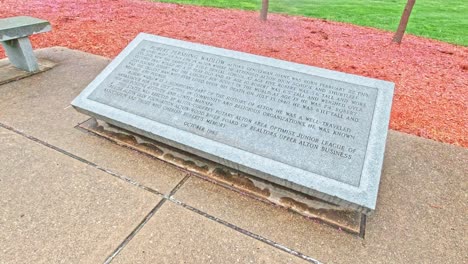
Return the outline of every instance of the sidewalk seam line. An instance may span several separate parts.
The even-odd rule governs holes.
[[[165,196],[166,199],[171,199],[174,194],[187,182],[190,177],[191,179],[191,174],[187,174],[176,186],[172,189],[167,197]]]
[[[163,196],[161,200],[158,203],[145,217],[138,225],[122,242],[113,252],[112,254],[107,257],[104,263],[104,264],[108,264],[112,262],[112,261],[124,248],[138,233],[152,217],[162,206],[167,200],[170,200],[171,196],[177,192],[180,188],[191,176],[188,174],[172,189],[168,196]]]
[[[137,234],[145,225],[158,210],[165,203],[167,199],[163,198],[158,202],[158,203],[145,217],[137,226],[119,245],[106,259],[103,264],[109,264],[124,248]]]
[[[166,198],[173,203],[202,216],[240,233],[247,236],[264,243],[268,245],[283,251],[289,254],[315,264],[320,264],[322,263],[315,259],[297,251],[289,248],[272,240],[251,232],[221,219],[211,215],[196,208],[182,202],[172,197]]]
[[[134,180],[124,175],[118,174],[95,163],[87,160],[69,152],[48,143],[33,136],[28,135],[21,131],[7,125],[0,123],[0,127],[4,128],[28,139],[60,153],[86,164],[110,175],[133,185],[146,191],[162,196],[164,196],[164,194],[156,190],[149,187],[145,186]]]

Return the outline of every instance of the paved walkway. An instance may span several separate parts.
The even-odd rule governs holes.
[[[70,102],[110,62],[105,58],[61,48],[38,50],[38,57],[52,60],[59,63],[53,70],[0,86],[0,235],[0,263],[161,263],[312,263],[316,260],[327,263],[468,263],[467,242],[467,194],[468,150],[461,148],[391,131],[388,140],[377,210],[368,220],[366,236],[364,240],[276,207],[271,206],[205,181],[169,165],[76,128],[77,124],[89,119],[70,107]]]

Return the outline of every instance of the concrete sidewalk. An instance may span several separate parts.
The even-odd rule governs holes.
[[[0,86],[0,235],[0,263],[156,263],[308,263],[318,261],[325,263],[467,263],[467,200],[468,150],[392,131],[389,135],[376,213],[368,218],[366,236],[364,240],[328,226],[256,200],[203,180],[175,167],[76,128],[90,117],[80,114],[70,107],[70,102],[108,63],[109,59],[63,48],[50,48],[37,51],[37,56],[59,63],[52,70]]]

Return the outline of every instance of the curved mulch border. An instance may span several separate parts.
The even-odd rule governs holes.
[[[49,20],[53,26],[52,32],[33,36],[32,40],[35,47],[63,46],[113,58],[140,32],[144,32],[251,53],[390,81],[396,84],[390,127],[392,129],[443,142],[468,147],[468,48],[414,36],[405,36],[401,45],[391,43],[392,33],[376,29],[310,18],[271,14],[267,22],[260,22],[257,12],[242,11],[149,2],[136,0],[2,0],[0,4],[0,17],[28,15]],[[0,57],[4,57],[3,51],[0,51]]]

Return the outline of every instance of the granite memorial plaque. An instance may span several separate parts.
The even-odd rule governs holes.
[[[72,103],[77,110],[112,124],[269,181],[319,198],[337,204],[367,213],[375,209],[376,200],[380,178],[394,87],[392,83],[244,53],[196,44],[142,33],[126,47]]]

